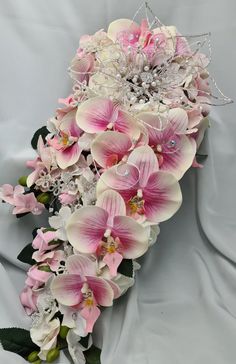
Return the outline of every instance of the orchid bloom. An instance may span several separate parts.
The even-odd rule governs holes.
[[[62,305],[77,308],[77,312],[86,320],[86,333],[92,332],[94,325],[100,314],[100,310],[97,305],[99,305],[107,307],[112,306],[115,295],[112,285],[106,280],[100,277],[96,277],[96,273],[94,269],[94,266],[88,257],[84,257],[73,255],[68,258],[66,262],[66,269],[68,273],[60,275],[54,278],[51,284],[51,292],[54,298]]]
[[[161,53],[164,48],[167,48],[169,52],[171,49],[171,54],[174,54],[175,44],[175,38],[176,32],[175,28],[169,26],[158,28],[151,30],[146,19],[143,19],[140,26],[132,20],[128,19],[118,19],[111,23],[108,29],[107,33],[110,39],[111,39],[115,42],[117,41],[126,49],[132,49],[136,51],[141,45],[142,50],[147,56],[149,60],[153,60],[153,56],[156,54]]]
[[[157,157],[160,170],[170,172],[179,180],[184,174],[188,168],[190,168],[196,153],[196,144],[194,140],[185,135],[188,125],[188,115],[182,108],[174,108],[169,111],[168,116],[167,125],[162,125],[162,122],[157,114],[149,112],[139,114],[139,118],[144,122],[149,134],[149,145],[151,146]]]
[[[22,214],[30,212],[35,215],[40,215],[43,211],[45,208],[43,204],[38,202],[34,194],[35,193],[27,193],[25,194],[18,194],[14,195],[14,204],[15,206],[13,210],[13,214]]]
[[[76,117],[77,125],[83,130],[88,133],[100,133],[106,130],[113,130],[118,131],[124,133],[128,135],[132,138],[137,140],[140,135],[140,130],[135,119],[128,113],[124,111],[116,104],[108,98],[100,97],[94,97],[87,100],[78,106]]]
[[[127,160],[127,163],[120,166],[114,166],[104,172],[99,179],[97,186],[97,191],[98,197],[104,191],[110,189],[117,190],[125,200],[128,214],[141,222],[145,222],[145,224],[155,224],[168,219],[177,211],[181,204],[182,200],[182,196],[179,184],[174,176],[168,172],[159,171],[158,161],[154,152],[149,146],[141,146],[132,151]]]
[[[92,73],[93,73],[94,67],[95,62],[94,55],[90,53],[87,53],[80,49],[77,53],[75,57],[73,58],[70,69],[70,73],[73,80],[78,82],[80,83],[84,83],[88,84],[89,79]]]
[[[69,220],[66,228],[69,241],[75,249],[82,253],[94,253],[109,267],[110,273],[113,277],[117,275],[117,269],[123,258],[132,259],[138,258],[145,253],[148,247],[148,231],[130,217],[126,216],[126,209],[124,199],[115,191],[109,190],[100,195],[95,206],[90,206],[82,208],[72,214]]]
[[[59,130],[59,134],[48,140],[48,144],[55,149],[55,155],[58,165],[61,169],[65,169],[70,166],[76,163],[78,160],[82,151],[82,149],[79,144],[79,139],[81,132],[76,123],[75,118],[75,110],[72,110],[63,117],[60,123],[58,128]]]

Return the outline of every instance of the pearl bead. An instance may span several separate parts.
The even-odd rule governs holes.
[[[146,72],[149,71],[149,66],[145,66],[144,68],[144,72],[145,70]]]
[[[121,74],[117,74],[116,77],[117,79],[121,79]]]
[[[156,86],[156,82],[154,80],[151,84],[152,87],[155,87]]]
[[[145,102],[145,100],[144,99],[140,99],[139,102],[139,104],[144,104]]]

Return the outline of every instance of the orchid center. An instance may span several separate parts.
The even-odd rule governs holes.
[[[59,141],[62,147],[65,148],[69,147],[70,146],[76,142],[78,138],[71,136],[68,134],[62,131],[60,133],[60,139]]]
[[[85,306],[90,307],[94,305],[94,300],[93,293],[89,287],[87,283],[84,283],[83,287],[82,287],[81,291],[83,295],[84,300],[83,301],[85,305]]]
[[[104,255],[108,253],[111,254],[115,253],[119,248],[120,242],[119,238],[118,237],[114,238],[110,235],[106,237],[104,233],[104,239],[102,241],[102,254]]]
[[[145,211],[144,205],[145,201],[143,198],[143,194],[141,189],[140,188],[137,192],[137,195],[136,195],[129,200],[128,203],[129,206],[132,214],[136,214],[136,213],[140,215],[144,215]]]

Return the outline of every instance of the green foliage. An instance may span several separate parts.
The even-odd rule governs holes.
[[[17,257],[17,259],[24,263],[26,263],[32,265],[36,264],[35,260],[31,258],[33,257],[32,256],[35,251],[34,247],[33,249],[31,242],[30,244],[26,245],[22,250]]]
[[[92,345],[89,350],[85,351],[84,350],[84,355],[86,359],[86,364],[101,364],[100,358],[101,352],[101,350],[100,349],[93,345]]]
[[[13,352],[23,357],[23,358],[27,358],[29,354],[33,352],[34,351],[39,351],[39,350],[38,346],[33,343],[30,336],[30,332],[24,329],[20,328],[3,328],[1,329],[0,330],[0,341],[2,345],[3,349],[8,351]]]
[[[46,138],[46,137],[49,133],[49,132],[46,126],[44,126],[42,127],[35,132],[31,141],[32,148],[36,150],[37,148],[38,140],[41,135],[42,137],[42,138],[45,144]]]
[[[133,277],[133,264],[132,259],[123,259],[121,263],[118,268],[118,272],[128,277]]]

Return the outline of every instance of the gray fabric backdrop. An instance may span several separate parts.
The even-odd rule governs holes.
[[[103,346],[102,364],[200,364],[235,364],[236,360],[236,206],[235,186],[236,182],[236,111],[234,105],[213,109],[207,144],[209,156],[202,171],[189,171],[181,182],[184,198],[182,208],[173,219],[162,224],[158,242],[142,260],[142,269],[138,274],[135,287],[111,309],[107,309],[96,328],[96,342]],[[65,97],[69,93],[71,85],[66,69],[77,47],[80,35],[93,32],[108,25],[115,18],[133,16],[140,2],[133,0],[66,0],[20,0],[0,0],[0,183],[16,183],[18,176],[24,173],[24,162],[34,154],[29,145],[32,133],[52,115],[57,105],[57,97]],[[165,24],[175,24],[183,34],[212,31],[213,59],[211,70],[222,90],[236,100],[235,83],[236,49],[235,45],[236,23],[236,0],[154,0],[149,3]],[[31,240],[31,227],[39,226],[38,219],[28,216],[21,220],[16,220],[9,214],[10,208],[3,204],[0,208],[0,253],[1,257],[0,276],[0,326],[29,326],[29,322],[19,303],[18,294],[23,286],[26,267],[16,260],[16,256],[23,246]],[[13,354],[0,351],[0,363],[25,363]],[[69,363],[65,357],[61,357],[59,364]]]

